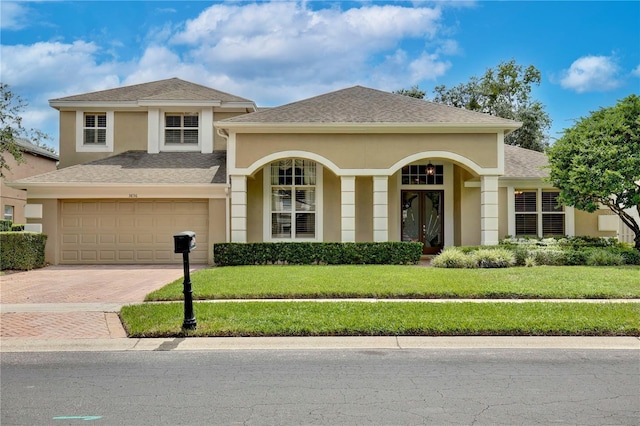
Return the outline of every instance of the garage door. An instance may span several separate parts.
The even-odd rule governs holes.
[[[187,230],[196,232],[197,248],[190,254],[190,262],[195,263],[206,263],[208,250],[208,200],[73,200],[62,201],[61,222],[61,262],[66,264],[81,263],[91,264],[96,263],[106,264],[123,263],[175,263],[182,262],[182,255],[173,253],[173,234]]]

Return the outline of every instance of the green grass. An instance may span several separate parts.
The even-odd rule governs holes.
[[[413,266],[365,265],[335,266],[245,266],[204,269],[191,274],[194,299],[274,298],[352,298],[356,297],[379,298],[634,298],[640,297],[640,266],[611,267],[563,266],[544,266],[529,268],[520,267],[499,269],[444,269]],[[182,278],[148,295],[146,301],[182,300]]]
[[[184,333],[181,329],[183,314],[183,303],[148,304],[125,306],[120,313],[130,337],[221,336],[335,336],[358,335],[427,335],[431,336],[452,335],[549,335],[640,336],[640,303],[555,303],[551,302],[493,303],[448,302],[444,303],[378,302],[237,302],[211,303],[199,302],[194,307],[198,329]]]

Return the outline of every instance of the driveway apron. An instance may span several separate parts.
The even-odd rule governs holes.
[[[87,339],[122,338],[126,336],[117,313],[122,305],[142,302],[146,294],[184,276],[182,263],[174,265],[113,265],[51,266],[34,270],[7,274],[0,277],[0,337],[4,339],[67,339],[72,338]],[[205,265],[191,265],[191,271],[201,269]]]

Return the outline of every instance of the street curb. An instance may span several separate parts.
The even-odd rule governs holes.
[[[102,339],[40,339],[4,338],[0,340],[0,353],[21,352],[83,352],[106,351],[199,351],[222,350],[349,350],[368,349],[401,350],[420,349],[424,350],[435,349],[528,349],[617,350],[640,350],[640,338],[636,337],[546,336],[446,336],[438,337],[416,336],[372,336],[337,337],[229,337],[207,338],[164,338],[134,339],[124,338]]]

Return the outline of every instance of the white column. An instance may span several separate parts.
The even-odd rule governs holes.
[[[213,115],[213,108],[203,108],[201,111],[200,132],[201,144],[201,153],[212,153],[214,149],[214,138]]]
[[[481,176],[481,245],[495,245],[499,243],[498,220],[498,176]]]
[[[160,113],[159,109],[155,108],[149,108],[148,113],[148,147],[147,149],[148,153],[159,153],[160,143]]]
[[[383,242],[388,241],[388,176],[373,176],[373,238],[374,242]]]
[[[247,177],[235,175],[230,177],[231,189],[231,242],[247,242]]]
[[[341,238],[342,242],[355,242],[355,176],[341,176]]]

